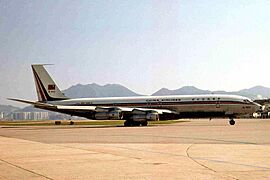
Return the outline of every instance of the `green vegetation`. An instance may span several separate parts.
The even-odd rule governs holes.
[[[55,121],[51,120],[45,120],[43,121],[0,121],[0,126],[53,126],[51,125],[55,126],[70,125],[70,121],[66,120],[62,120],[61,123],[61,125],[55,125]],[[122,120],[101,120],[97,121],[89,120],[74,120],[74,125],[88,125],[115,126],[123,126],[124,121]],[[168,120],[166,121],[149,121],[148,124],[151,125],[172,124],[175,123],[183,122],[187,122],[188,121],[180,120]]]

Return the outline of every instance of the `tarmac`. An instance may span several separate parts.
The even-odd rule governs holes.
[[[228,121],[224,119],[204,120],[199,119],[167,125],[154,125],[146,127],[122,127],[100,126],[6,126],[0,126],[0,179],[235,179],[270,179],[270,120],[252,119],[246,119],[236,120],[236,125],[232,126],[228,125]]]

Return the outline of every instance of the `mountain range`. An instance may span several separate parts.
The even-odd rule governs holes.
[[[71,98],[82,98],[87,97],[91,98],[104,97],[115,97],[138,96],[142,95],[138,94],[123,86],[118,84],[107,84],[103,86],[94,83],[85,85],[79,84],[70,87],[62,92],[67,96]],[[247,89],[241,89],[243,90],[229,92],[225,91],[216,91],[204,90],[197,88],[193,86],[185,86],[178,89],[172,90],[166,88],[162,88],[156,92],[152,94],[153,96],[172,95],[183,95],[206,94],[229,94],[240,95],[248,97],[252,99],[270,98],[270,88],[262,86],[257,86]],[[22,109],[12,106],[0,105],[0,112],[4,112],[9,113],[15,111],[40,111],[29,106]]]
[[[67,97],[76,98],[84,98],[89,97],[93,98],[104,97],[118,97],[123,96],[121,97],[130,96],[138,96],[140,95],[136,93],[121,85],[117,84],[107,84],[103,86],[99,85],[95,83],[91,83],[93,84],[89,84],[85,85],[79,84],[72,86],[69,88],[63,91],[63,92]]]
[[[8,114],[12,112],[20,110],[20,108],[9,105],[0,105],[0,112],[2,112],[6,114]]]
[[[121,85],[117,84],[108,84],[103,86],[93,83],[94,84],[89,84],[85,85],[79,84],[72,86],[69,88],[63,91],[66,96],[72,98],[80,98],[89,97],[93,98],[100,97],[114,97],[137,96],[141,96],[141,95]],[[248,89],[244,89],[237,91],[233,91],[229,92],[220,90],[221,91],[216,91],[204,90],[197,88],[193,86],[184,86],[178,89],[172,90],[166,88],[162,88],[156,92],[152,94],[152,96],[173,95],[184,95],[207,94],[229,94],[240,95],[248,97],[252,99],[266,98],[270,98],[270,88],[262,86],[256,86]]]
[[[247,89],[245,89],[237,91],[228,91],[230,92],[219,90],[221,91],[215,91],[205,90],[199,89],[193,86],[185,86],[183,87],[175,90],[171,90],[164,88],[163,88],[159,90],[153,94],[151,94],[156,96],[161,95],[185,95],[204,94],[228,94],[239,95],[251,98],[252,99],[270,98],[270,88],[262,86],[257,86]]]

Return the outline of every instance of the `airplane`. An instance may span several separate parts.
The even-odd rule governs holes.
[[[124,126],[147,126],[149,121],[154,121],[185,118],[198,118],[202,117],[206,118],[221,117],[229,117],[229,125],[234,125],[236,117],[253,113],[262,110],[263,106],[246,97],[235,95],[221,95],[217,94],[199,95],[181,95],[157,96],[118,97],[94,98],[67,98],[60,90],[47,71],[44,67],[45,64],[35,64],[31,65],[34,77],[38,101],[34,101],[12,98],[7,98],[10,100],[30,104],[37,108],[68,114],[72,116],[80,116],[88,119],[105,120],[109,119],[114,120],[125,120]]]

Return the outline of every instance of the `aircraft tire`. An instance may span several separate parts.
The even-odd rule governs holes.
[[[124,123],[125,128],[126,127],[128,127],[132,126],[132,125],[131,121],[127,121],[127,119]]]
[[[142,122],[141,123],[142,126],[147,126],[148,124],[148,122],[146,121],[144,121]]]
[[[229,124],[231,125],[235,125],[235,121],[232,119],[230,119]]]
[[[61,121],[55,121],[55,125],[61,125]]]
[[[136,121],[133,121],[132,124],[134,126],[140,126],[141,123]]]

